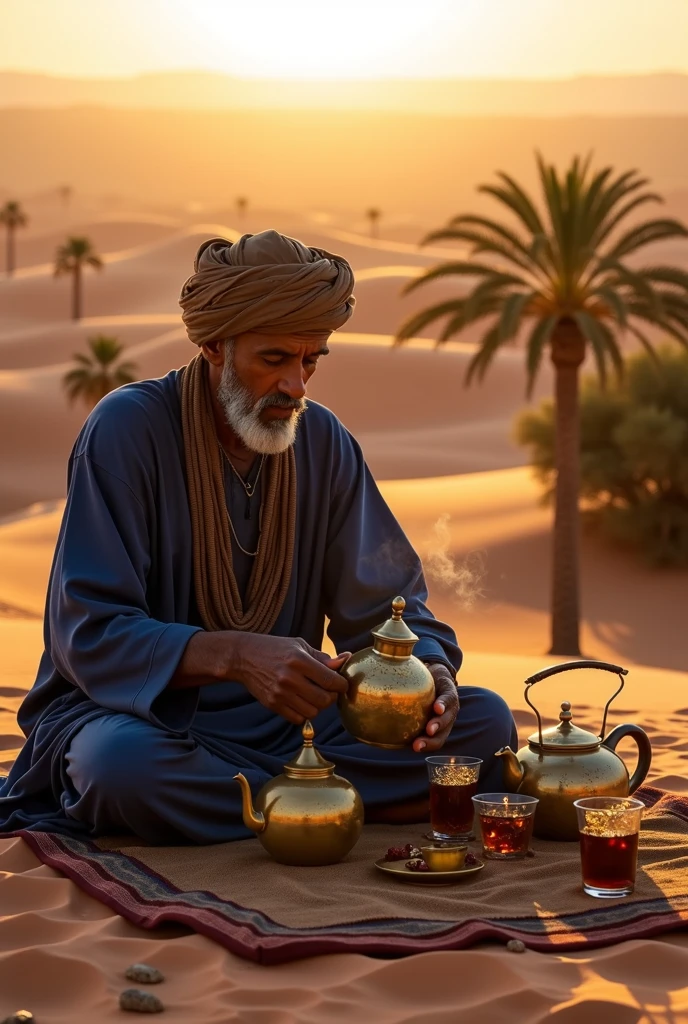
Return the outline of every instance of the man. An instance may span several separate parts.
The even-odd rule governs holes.
[[[420,562],[372,481],[356,442],[329,410],[304,400],[308,380],[328,351],[327,339],[353,312],[353,274],[346,260],[268,230],[233,243],[214,238],[202,245],[180,300],[188,333],[201,352],[184,370],[119,388],[99,403],[81,431],[70,458],[67,502],[50,578],[45,620],[45,649],[34,686],[18,713],[27,741],[0,793],[0,830],[35,829],[86,835],[131,832],[152,843],[214,843],[246,837],[236,772],[244,773],[255,792],[298,750],[303,720],[314,719],[317,746],[361,792],[368,820],[417,821],[428,817],[425,756],[441,749],[484,758],[483,786],[500,789],[495,750],[515,740],[514,720],[501,698],[488,691],[454,685],[461,658],[453,632],[429,613]],[[436,683],[437,700],[425,731],[408,750],[388,751],[355,742],[341,727],[335,700],[347,686],[338,671],[351,652],[369,645],[371,629],[389,616],[391,598],[405,596],[407,623],[420,637],[414,652],[428,664]],[[338,655],[332,659],[320,650],[325,619]]]

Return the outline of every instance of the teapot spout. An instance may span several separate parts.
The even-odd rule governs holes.
[[[251,790],[248,782],[244,775],[240,773],[233,777],[240,784],[242,792],[242,813],[243,821],[246,827],[257,833],[261,832],[265,829],[266,825],[265,817],[262,812],[256,811],[253,804]]]
[[[517,792],[523,780],[525,768],[513,751],[508,745],[496,752],[495,756],[504,758],[503,767],[505,788],[511,792]]]

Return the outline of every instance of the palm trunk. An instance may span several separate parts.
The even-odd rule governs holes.
[[[82,290],[81,267],[79,263],[76,263],[73,273],[72,317],[75,321],[81,319]]]
[[[555,369],[556,421],[556,461],[555,516],[553,540],[551,647],[549,653],[559,655],[580,656],[579,635],[580,609],[579,561],[580,535],[579,493],[580,485],[580,434],[578,386],[579,369],[585,355],[585,340],[574,322],[561,321],[552,339],[552,359]]]
[[[14,229],[11,225],[7,225],[6,246],[6,270],[7,276],[12,276],[15,268],[15,246]]]

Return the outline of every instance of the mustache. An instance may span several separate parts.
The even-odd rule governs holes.
[[[305,408],[305,399],[291,399],[288,395],[280,394],[266,396],[259,401],[256,411],[260,412],[267,408],[272,407],[291,409],[299,412]]]

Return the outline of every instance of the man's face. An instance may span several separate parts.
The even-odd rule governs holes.
[[[224,345],[224,363],[217,395],[228,424],[249,449],[263,454],[276,454],[287,449],[294,441],[299,418],[305,407],[306,386],[320,358],[328,354],[327,343],[330,331],[317,336],[289,335],[267,335],[245,332]]]

